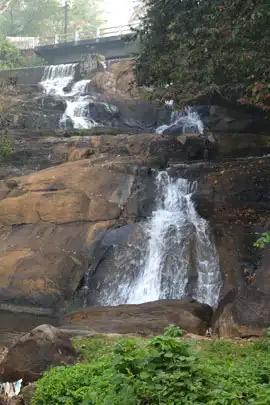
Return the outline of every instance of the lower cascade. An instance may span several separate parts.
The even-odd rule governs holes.
[[[137,304],[163,299],[178,299],[186,297],[190,297],[216,308],[218,303],[222,283],[218,256],[207,221],[200,217],[196,211],[192,197],[195,185],[182,178],[175,179],[169,176],[167,172],[160,172],[156,177],[156,190],[158,198],[156,208],[151,217],[143,226],[143,236],[141,240],[142,246],[128,246],[131,255],[118,255],[117,266],[125,269],[124,276],[117,280],[117,276],[113,283],[103,285],[98,304],[104,305]],[[86,282],[91,289],[91,277],[87,277]]]

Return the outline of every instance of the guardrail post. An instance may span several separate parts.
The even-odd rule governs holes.
[[[98,27],[96,31],[96,42],[99,42],[100,36],[100,28]]]
[[[75,43],[76,44],[77,44],[80,38],[80,34],[78,30],[76,30],[75,33],[74,37]]]

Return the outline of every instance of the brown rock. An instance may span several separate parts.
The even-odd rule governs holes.
[[[88,255],[89,248],[99,233],[110,227],[113,223],[109,221],[94,224],[82,223],[74,223],[61,225],[47,224],[43,223],[26,225],[14,228],[1,244],[0,251],[0,270],[1,302],[19,305],[51,307],[56,305],[60,307],[68,301],[78,286],[83,275],[88,267]]]
[[[137,305],[123,305],[116,307],[112,307],[88,308],[66,316],[65,321],[65,325],[80,328],[88,328],[96,332],[111,333],[130,334],[129,333],[145,335],[159,334],[163,332],[164,328],[170,324],[174,324],[189,332],[204,335],[210,323],[212,312],[211,308],[206,305],[200,304],[193,300],[186,299],[182,300],[160,301]]]
[[[88,158],[95,152],[88,147],[75,147],[73,148],[72,148],[69,154],[68,159],[70,161],[75,161]]]
[[[35,393],[36,387],[36,383],[31,383],[27,385],[22,389],[21,396],[22,396],[24,405],[31,405],[31,402]]]
[[[55,167],[27,176],[18,179],[19,189],[13,193],[9,193],[8,197],[0,200],[0,223],[6,225],[38,223],[39,221],[54,223],[69,223],[79,221],[93,221],[110,220],[118,217],[120,212],[120,207],[127,202],[131,189],[134,180],[134,176],[128,175],[110,170],[101,165],[90,166],[88,160],[79,160],[81,161],[71,162]]]
[[[214,317],[214,330],[220,337],[238,337],[243,338],[256,337],[260,337],[265,334],[265,330],[270,326],[269,295],[247,287],[245,291],[230,291],[221,302],[217,311]]]
[[[130,207],[128,201],[135,198],[132,192],[136,176],[136,167],[129,170],[129,166],[126,162],[115,165],[103,161],[93,162],[86,159],[67,163],[28,175],[16,178],[17,187],[0,196],[0,236],[1,240],[0,249],[0,282],[1,288],[0,305],[25,306],[33,308],[34,312],[40,308],[51,309],[56,307],[61,308],[71,299],[88,267],[90,249],[100,233],[112,226],[119,220],[121,215],[130,215],[128,210],[123,214],[125,207]],[[136,217],[137,213],[133,211],[132,216]],[[4,184],[6,188],[5,182],[0,182],[0,187]]]
[[[63,364],[71,364],[75,362],[77,358],[77,354],[71,343],[69,337],[59,330],[49,325],[43,325],[34,329],[29,333],[22,336],[14,345],[10,347],[8,352],[0,364],[0,379],[4,382],[11,382],[23,379],[24,383],[31,382],[37,380],[42,374],[46,370],[50,367]]]
[[[104,72],[98,72],[92,80],[92,84],[96,87],[97,90],[108,95],[115,95],[129,98],[138,96],[136,81],[134,71],[134,67],[135,63],[134,60],[119,61],[121,62],[112,63],[108,70]]]

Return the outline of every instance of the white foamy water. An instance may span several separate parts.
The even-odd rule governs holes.
[[[172,111],[171,116],[170,123],[167,125],[162,125],[156,129],[156,133],[163,134],[167,130],[176,127],[182,128],[182,134],[189,133],[193,133],[204,134],[204,125],[198,113],[190,107],[186,107],[183,111]],[[170,104],[171,106],[174,104]]]
[[[74,79],[75,74],[75,70],[76,64],[62,64],[60,65],[56,65],[46,66],[44,72],[42,79],[40,83],[46,94],[54,96],[64,97],[66,93],[64,90],[67,86],[71,84]]]
[[[149,241],[145,264],[128,298],[127,303],[135,304],[162,299],[174,299],[183,297],[189,294],[189,280],[191,275],[197,279],[191,295],[200,302],[206,303],[213,307],[217,305],[220,291],[220,275],[218,258],[215,246],[211,241],[209,229],[207,222],[199,216],[195,209],[189,183],[184,179],[173,180],[166,172],[160,172],[157,178],[157,191],[160,198],[157,209],[153,214],[148,227]]]
[[[72,85],[73,80],[74,82],[76,64],[63,64],[61,65],[57,65],[47,66],[44,71],[44,75],[40,84],[43,88],[45,93],[49,95],[62,98],[66,104],[66,109],[60,121],[60,127],[65,128],[70,121],[74,129],[88,129],[98,125],[91,117],[89,113],[89,103],[91,102],[92,98],[86,95],[91,80],[82,80],[77,82]],[[73,86],[68,90],[67,91],[68,86]]]
[[[89,116],[89,104],[90,100],[89,97],[79,96],[72,99],[66,101],[66,109],[60,121],[60,127],[66,127],[69,120],[72,122],[74,129],[88,129],[94,127],[99,124]]]
[[[2,394],[7,397],[9,398],[13,398],[15,396],[19,395],[20,391],[21,391],[22,385],[23,380],[21,379],[16,382],[10,383],[9,382],[5,383],[0,383],[0,395]]]
[[[140,252],[140,257],[133,246],[125,248],[131,250],[119,256],[117,263],[121,268],[126,268],[124,279],[115,281],[112,285],[106,286],[100,293],[100,305],[138,304],[163,299],[180,299],[186,297],[191,297],[202,303],[206,303],[212,307],[217,307],[222,283],[218,256],[207,221],[200,217],[195,208],[192,198],[192,192],[194,188],[186,179],[173,179],[165,172],[161,172],[156,176],[157,204],[156,209],[144,227],[144,233],[146,237]]]

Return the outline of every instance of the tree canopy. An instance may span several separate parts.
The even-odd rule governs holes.
[[[166,95],[179,100],[186,101],[204,94],[218,93],[227,98],[244,103],[254,103],[266,109],[270,107],[270,0],[144,0],[146,13],[142,20],[142,25],[139,34],[141,39],[142,47],[137,70],[139,82],[148,85],[154,85],[163,88]]]
[[[34,36],[43,35],[48,36],[63,32],[64,20],[64,10],[59,0],[12,0],[10,1],[0,0],[0,33],[5,36]],[[98,26],[102,17],[101,12],[101,8],[102,0],[73,0],[69,5],[69,31],[80,28],[87,30],[87,26]]]

